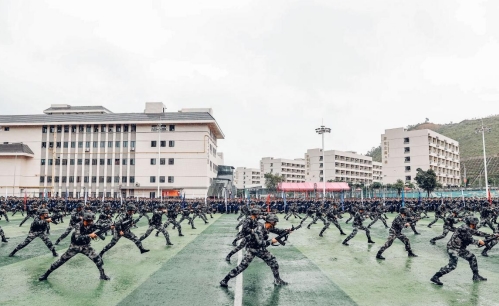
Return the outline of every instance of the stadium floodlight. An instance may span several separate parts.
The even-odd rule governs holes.
[[[323,125],[321,125],[321,127],[315,129],[316,133],[320,135],[322,135],[322,141],[323,165],[324,165],[323,170],[323,202],[325,201],[326,185],[326,165],[325,160],[324,141],[324,134],[327,133],[331,133],[331,129],[326,127]]]
[[[486,157],[485,142],[485,132],[491,132],[490,128],[484,126],[483,120],[482,118],[482,123],[481,127],[475,129],[475,133],[481,133],[482,135],[483,150],[484,166],[485,185],[486,197],[490,202],[491,198],[489,192],[488,182],[487,167]]]

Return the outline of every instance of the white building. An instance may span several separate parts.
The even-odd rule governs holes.
[[[262,178],[261,181],[265,184],[264,176],[266,173],[279,174],[283,176],[285,182],[296,183],[305,182],[305,159],[288,159],[268,157],[263,157],[260,162],[260,170]]]
[[[403,128],[398,128],[394,129],[387,129],[381,136],[382,159],[383,165],[383,184],[393,184],[399,179],[408,182],[415,182],[416,170],[420,168],[425,171],[432,169],[436,172],[438,181],[445,186],[459,186],[461,182],[460,173],[459,143],[452,139],[444,136],[428,129],[408,131]]]
[[[254,188],[259,187],[263,187],[265,183],[262,183],[262,176],[259,168],[255,168],[237,167],[235,171],[234,180],[234,184],[237,189]]]
[[[323,154],[322,149],[309,149],[305,155],[306,165],[306,182],[324,182],[324,170],[325,168],[326,182],[330,180],[357,183],[361,183],[365,185],[371,185],[373,182],[373,171],[372,158],[368,156],[362,155],[352,151],[346,151],[330,150],[324,152],[325,160],[323,160]]]
[[[121,192],[125,196],[158,197],[158,188],[163,196],[185,193],[187,197],[204,197],[213,179],[217,174],[217,166],[223,164],[223,155],[216,151],[218,140],[224,139],[224,135],[214,117],[211,109],[183,109],[177,112],[167,112],[162,102],[146,103],[145,113],[114,113],[101,106],[85,106],[55,105],[38,115],[0,115],[0,162],[0,193],[12,195],[40,195],[46,192],[48,196],[81,196],[83,191],[88,191],[90,196],[115,196]],[[21,143],[24,145],[12,145],[12,143]]]
[[[383,176],[382,163],[373,161],[372,163],[373,167],[373,182],[377,182],[383,184]]]

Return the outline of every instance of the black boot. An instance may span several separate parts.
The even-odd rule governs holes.
[[[487,281],[487,278],[485,278],[479,275],[477,271],[476,273],[473,274],[473,281]]]
[[[54,245],[58,245],[59,244],[61,240],[59,239],[57,239],[55,243],[54,244]]]
[[[274,280],[274,284],[275,286],[288,285],[288,283],[283,280],[279,278],[275,278]]]
[[[38,280],[40,281],[44,281],[47,280],[48,277],[52,271],[50,269],[48,270],[41,276],[40,276]]]
[[[368,241],[369,244],[374,244],[375,242],[371,240],[373,239],[369,238]]]
[[[483,250],[481,254],[483,256],[488,257],[488,253],[487,255],[488,249],[487,248]]]
[[[54,247],[52,250],[51,250],[54,257],[57,257],[58,255],[58,254],[55,249]]]
[[[341,243],[344,245],[348,246],[349,245],[347,240],[345,240]]]
[[[411,249],[408,253],[408,257],[418,257],[418,255],[414,254]]]
[[[1,241],[5,243],[9,242],[8,241],[5,236],[3,236]]]
[[[103,280],[110,280],[110,278],[105,274],[104,269],[101,268],[100,271],[100,279]]]
[[[342,235],[346,235],[346,232],[345,234],[342,230],[340,233]]]
[[[223,287],[227,288],[228,286],[228,282],[230,279],[231,278],[227,275],[221,282],[220,280],[220,286]]]
[[[237,246],[237,239],[233,240],[232,244],[233,246]]]
[[[378,252],[376,256],[376,258],[381,260],[385,260],[385,258],[383,257],[381,252]]]
[[[179,236],[185,236],[180,232],[179,232]]]
[[[7,256],[12,257],[13,257],[18,250],[16,249],[18,248],[15,249]]]
[[[442,286],[444,284],[438,279],[443,275],[439,272],[438,272],[429,280],[432,282],[438,285]]]
[[[320,234],[318,235],[321,237],[323,237],[323,234],[325,230],[321,230]]]
[[[435,245],[436,243],[436,241],[432,239],[430,240],[430,244]]]
[[[151,251],[147,249],[144,249],[142,246],[138,249],[140,249],[141,254]]]
[[[173,245],[169,239],[168,239],[166,243],[167,246],[169,246]]]

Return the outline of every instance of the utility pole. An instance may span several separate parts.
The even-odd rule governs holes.
[[[474,131],[477,133],[481,133],[482,135],[483,152],[484,164],[484,174],[485,184],[486,198],[490,200],[489,194],[489,190],[487,172],[486,152],[485,147],[485,132],[489,132],[492,130],[489,128],[484,126],[483,122],[483,118],[481,127],[478,128]]]
[[[323,125],[322,124],[320,128],[316,128],[316,133],[322,135],[322,152],[323,170],[323,202],[325,202],[326,184],[327,180],[326,179],[326,163],[325,159],[324,140],[324,134],[326,133],[330,133],[332,129],[328,128],[327,128]]]

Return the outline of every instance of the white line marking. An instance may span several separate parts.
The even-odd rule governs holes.
[[[234,301],[234,306],[242,306],[243,285],[243,273],[240,273],[236,278],[236,283]],[[237,265],[240,265],[242,260],[242,254],[243,250],[238,251],[238,260]]]

